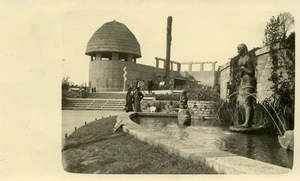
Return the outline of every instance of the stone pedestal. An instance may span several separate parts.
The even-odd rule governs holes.
[[[178,121],[179,125],[182,125],[187,126],[191,125],[191,115],[188,109],[179,109],[178,114]]]

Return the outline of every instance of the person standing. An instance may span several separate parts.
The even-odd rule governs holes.
[[[153,82],[151,78],[149,78],[148,81],[148,93],[151,94],[152,92],[152,90]]]
[[[130,87],[129,86],[126,96],[125,108],[126,112],[132,112],[133,110],[133,97],[132,88]]]
[[[143,98],[145,96],[141,93],[139,88],[137,87],[133,96],[134,98],[134,111],[137,112],[141,112],[141,107],[140,102]]]
[[[138,88],[139,77],[138,79],[137,77],[134,83],[134,89],[135,91],[137,87]]]
[[[174,87],[174,79],[171,78],[169,82],[169,86],[172,91]]]
[[[239,72],[241,79],[240,87],[239,98],[240,103],[244,105],[245,109],[245,121],[241,126],[245,128],[249,128],[252,127],[254,115],[254,108],[253,103],[254,101],[253,96],[250,95],[255,92],[256,86],[255,71],[252,59],[249,55],[247,47],[245,44],[239,44],[237,48],[239,56],[238,62]]]
[[[143,90],[144,81],[143,80],[139,80],[138,82],[138,86],[136,87],[140,88],[141,93]]]

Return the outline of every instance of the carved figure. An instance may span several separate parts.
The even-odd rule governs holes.
[[[249,55],[247,47],[245,44],[239,44],[237,47],[238,52],[239,56],[238,63],[239,69],[239,73],[241,77],[239,100],[240,104],[244,105],[245,109],[245,122],[240,126],[244,128],[248,128],[252,127],[254,115],[254,109],[253,104],[254,98],[249,94],[253,94],[255,92],[256,86],[255,71],[252,59]]]
[[[180,98],[180,108],[178,112],[178,123],[181,125],[187,126],[191,125],[191,115],[188,108],[188,99],[186,90],[182,90]]]

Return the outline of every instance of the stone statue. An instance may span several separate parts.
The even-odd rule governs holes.
[[[179,103],[180,101],[180,108],[185,109],[189,108],[188,107],[188,103],[187,105],[188,102],[188,99],[186,90],[183,89],[181,92],[180,98]]]
[[[191,115],[188,108],[188,99],[186,90],[182,90],[180,97],[180,101],[179,99],[180,105],[178,113],[178,123],[181,125],[187,126],[191,125]]]
[[[241,78],[240,89],[239,96],[239,100],[240,104],[244,105],[245,109],[245,122],[240,126],[244,128],[248,128],[252,127],[254,115],[254,109],[253,105],[254,97],[249,94],[254,94],[256,87],[255,70],[252,59],[249,55],[247,47],[245,44],[239,44],[237,48],[239,56],[238,63],[239,71]]]

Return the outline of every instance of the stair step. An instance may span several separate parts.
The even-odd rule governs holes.
[[[89,107],[88,110],[100,110],[100,108],[93,108]]]
[[[124,106],[104,106],[101,108],[124,108]]]
[[[121,110],[119,109],[110,108],[102,107],[104,108],[100,108],[100,110]]]
[[[105,104],[105,106],[123,106],[123,104]]]

